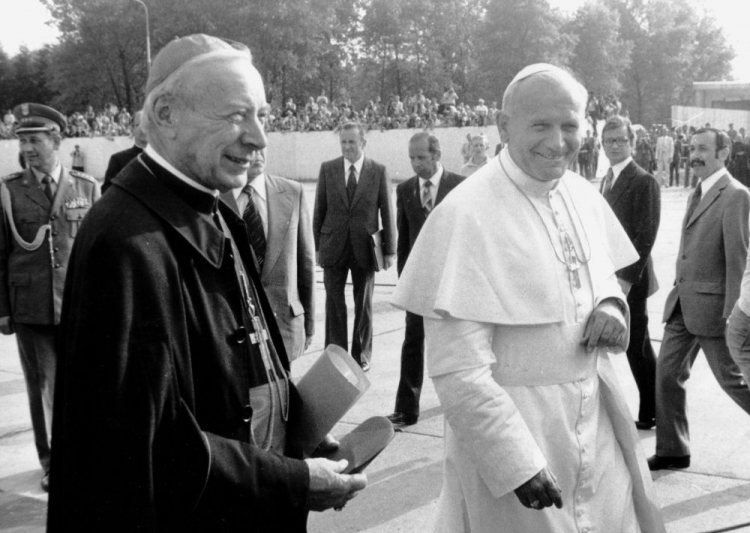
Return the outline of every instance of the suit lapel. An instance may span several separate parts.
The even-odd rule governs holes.
[[[72,178],[63,166],[57,190],[51,210],[52,213],[56,213],[62,204],[67,193],[73,187]]]
[[[353,200],[349,208],[353,209],[365,191],[370,185],[373,179],[371,166],[369,158],[365,158],[363,162],[361,173],[355,192]]]
[[[441,177],[440,182],[437,193],[435,205],[437,206],[445,197],[451,188],[453,184],[448,182],[448,177],[444,168]]]
[[[692,216],[686,223],[686,227],[691,225],[709,208],[711,204],[715,202],[720,195],[722,190],[727,186],[729,179],[725,173],[709,190],[701,199]]]
[[[344,203],[348,208],[350,207],[346,188],[346,181],[347,177],[344,170],[344,162],[346,161],[348,169],[349,163],[342,157],[335,160],[334,177],[334,186],[338,191],[341,196]]]
[[[293,205],[293,196],[281,181],[267,174],[266,185],[268,220],[268,233],[266,254],[263,269],[264,276],[272,270],[280,255],[287,237]]]
[[[37,204],[46,210],[50,210],[50,203],[43,189],[41,182],[37,180],[36,176],[31,169],[27,169],[23,178],[22,184],[24,187],[24,195],[31,201]]]
[[[633,173],[634,167],[633,168],[634,163],[632,161],[624,168],[618,177],[612,189],[605,194],[605,199],[609,202],[610,206],[614,206],[619,200],[628,190],[632,185],[632,180],[630,179]]]

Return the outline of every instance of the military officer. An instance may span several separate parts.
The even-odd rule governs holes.
[[[48,489],[53,389],[56,364],[55,339],[69,255],[79,226],[91,206],[100,196],[99,186],[91,176],[62,167],[59,156],[61,133],[66,127],[66,118],[54,109],[40,104],[26,103],[14,108],[16,123],[15,133],[19,140],[21,153],[26,164],[26,170],[3,177],[0,183],[0,216],[3,227],[0,233],[0,334],[15,334],[27,388],[36,447],[44,475],[41,484],[44,490]]]

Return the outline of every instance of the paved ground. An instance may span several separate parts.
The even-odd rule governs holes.
[[[693,454],[693,465],[685,471],[668,471],[655,474],[656,487],[670,533],[690,533],[727,531],[740,524],[750,524],[750,418],[719,389],[702,356],[698,358],[689,385],[689,399]],[[370,533],[414,532],[430,531],[442,480],[443,420],[433,388],[428,381],[423,392],[420,422],[396,437],[392,443],[368,469],[369,487],[340,513],[330,512],[312,514],[309,531],[317,533],[364,531]],[[35,455],[23,380],[14,339],[3,337],[0,341],[0,507],[0,532],[36,532],[44,530],[46,496],[39,488],[40,472]],[[403,338],[403,315],[388,304],[396,279],[394,271],[377,275],[374,303],[375,329],[373,366],[370,372],[371,389],[334,430],[340,437],[369,417],[391,413],[398,380],[400,344]],[[687,191],[682,189],[663,189],[663,222],[654,253],[658,276],[663,288],[650,300],[651,334],[657,351],[662,337],[660,314],[666,294],[674,278],[674,262],[679,242],[679,228],[686,203]],[[308,354],[294,364],[294,375],[302,375],[323,348],[323,300],[322,273],[318,272],[318,326],[315,340]],[[614,362],[633,412],[637,412],[637,391],[624,356]],[[640,432],[645,453],[651,455],[654,449],[654,431]],[[308,201],[312,202],[313,186],[308,186]],[[731,531],[750,531],[748,526]]]

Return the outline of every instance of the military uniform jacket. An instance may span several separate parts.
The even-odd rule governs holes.
[[[74,240],[82,221],[93,204],[100,196],[99,186],[91,176],[63,168],[52,205],[31,168],[2,178],[10,194],[13,220],[19,236],[27,242],[33,241],[40,227],[46,224],[50,225],[44,242],[35,251],[28,251],[21,247],[14,237],[4,209],[0,206],[2,230],[0,234],[0,317],[11,317],[14,323],[42,325],[59,324],[61,305],[68,261]]]
[[[305,462],[265,451],[254,444],[251,427],[253,414],[247,391],[257,382],[248,333],[252,330],[245,313],[230,242],[211,218],[217,199],[178,180],[148,157],[141,155],[154,175],[137,159],[126,166],[84,222],[71,257],[63,307],[54,417],[48,531],[280,531],[295,533],[305,530],[309,472]],[[289,363],[269,304],[263,293],[241,218],[225,203],[217,201],[253,285],[284,371],[289,372]],[[293,386],[286,442],[293,440],[292,420],[299,409]]]

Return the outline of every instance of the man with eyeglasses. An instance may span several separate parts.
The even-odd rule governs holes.
[[[630,341],[626,352],[629,364],[638,388],[640,400],[638,419],[635,424],[638,429],[647,430],[655,426],[655,389],[656,357],[650,341],[648,327],[647,298],[657,291],[658,285],[654,270],[651,252],[657,235],[660,222],[660,187],[654,177],[639,166],[632,158],[635,135],[629,120],[621,116],[612,116],[606,123],[602,131],[604,150],[611,166],[602,184],[602,193],[619,220],[639,254],[639,260],[631,265],[618,271],[617,278],[626,295],[631,315]]]

